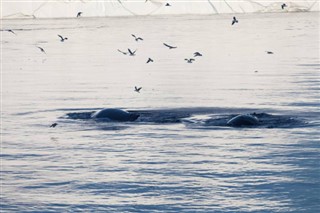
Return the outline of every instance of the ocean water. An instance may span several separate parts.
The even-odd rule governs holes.
[[[232,15],[192,16],[178,16],[21,20],[3,20],[1,28],[13,30],[16,34],[1,31],[1,93],[2,97],[1,124],[1,212],[316,212],[320,211],[319,100],[319,13],[283,13],[279,14],[249,14],[237,15],[239,22],[231,27]],[[140,117],[135,122],[103,122],[89,118],[91,113],[103,108],[118,108],[139,113]],[[263,122],[257,126],[236,128],[227,126],[226,122],[235,115],[253,113]],[[204,54],[192,63],[186,63],[185,58],[191,58],[196,50]],[[117,49],[125,51],[137,49],[136,56],[123,55]],[[164,42],[179,48],[169,50],[164,46]],[[64,42],[60,42],[57,33],[69,38]],[[136,42],[131,34],[140,36],[145,40]],[[134,91],[134,86],[142,87],[140,94]],[[47,54],[42,53],[36,46],[43,47]],[[145,64],[149,56],[155,62]],[[54,122],[59,124],[54,128],[49,127]]]

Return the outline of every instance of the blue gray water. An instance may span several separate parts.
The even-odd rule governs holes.
[[[13,29],[16,35],[5,31],[1,32],[2,97],[1,202],[1,212],[316,212],[320,210],[319,123],[319,13],[293,13],[289,14],[255,14],[237,15],[239,23],[231,27],[231,15],[111,18],[20,20],[6,20],[2,22],[2,29]],[[121,123],[113,122],[100,122],[89,118],[92,112],[107,107],[126,109],[141,114],[137,121]],[[255,127],[232,128],[225,125],[226,121],[234,115],[254,113],[265,123]],[[191,64],[186,63],[185,58],[190,58],[196,50],[204,55]],[[135,57],[124,56],[118,50],[138,49]],[[144,37],[143,41],[137,42],[131,37],[131,33]],[[171,51],[163,46],[163,42],[179,47]],[[60,42],[57,33],[68,37],[68,41]],[[142,86],[141,93],[134,92],[134,86]],[[148,57],[153,58],[155,62],[146,64]],[[46,54],[42,53],[36,46],[44,47]],[[48,127],[54,122],[59,124],[54,128]]]

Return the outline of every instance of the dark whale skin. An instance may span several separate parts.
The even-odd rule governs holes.
[[[137,114],[128,112],[124,110],[113,108],[105,108],[107,109],[103,109],[92,114],[91,117],[94,119],[108,119],[112,121],[124,122],[131,121],[135,121],[141,115]]]
[[[227,123],[228,126],[238,127],[245,126],[254,126],[259,124],[259,121],[257,117],[249,114],[244,114],[246,115],[238,115],[230,119]]]

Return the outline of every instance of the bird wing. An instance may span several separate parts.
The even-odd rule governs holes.
[[[12,30],[8,30],[8,32],[10,32],[16,35],[16,33]]]
[[[132,35],[131,33],[132,37],[136,38],[136,37],[133,33]]]
[[[132,55],[134,55],[137,50],[133,51],[128,48],[129,53]]]
[[[58,37],[62,38],[61,39],[61,40],[65,39],[60,35],[58,33]]]
[[[140,40],[144,40],[140,37],[136,39]]]
[[[170,48],[171,48],[173,47],[165,43],[163,43],[164,45]]]
[[[117,50],[121,53],[122,53],[126,55],[127,53],[122,51],[118,49]]]
[[[39,48],[43,53],[44,51],[44,49],[40,47],[37,46],[37,48]]]
[[[172,48],[176,48],[178,47],[171,46],[165,43],[163,43],[163,44],[171,49]]]

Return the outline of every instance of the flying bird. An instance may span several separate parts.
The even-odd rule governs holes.
[[[194,63],[192,62],[196,60],[192,58],[188,59],[186,57],[185,61],[186,59],[187,63]]]
[[[165,6],[172,6],[168,3],[167,2]]]
[[[236,23],[238,23],[238,19],[237,21],[236,17],[233,17],[232,24],[233,25]]]
[[[288,6],[284,3],[281,5],[282,10],[283,9]]]
[[[50,125],[50,128],[53,128],[57,126],[59,124],[56,123],[54,123]]]
[[[43,52],[45,54],[46,54],[45,50],[41,47],[37,46],[36,47],[40,49],[42,53]]]
[[[149,58],[148,59],[146,63],[154,62],[153,59]]]
[[[138,93],[140,93],[140,91],[142,88],[143,87],[139,87],[139,88],[135,86],[134,91]]]
[[[16,35],[16,33],[12,30],[11,29],[5,29],[5,30],[3,30],[3,31],[6,31],[15,34]],[[2,30],[1,31],[2,31]]]
[[[275,54],[271,51],[266,51],[267,54]]]
[[[174,49],[178,47],[171,46],[165,43],[163,43],[164,45],[170,49]]]
[[[125,55],[129,54],[128,53],[120,50],[118,49],[119,52]]]
[[[79,18],[82,14],[82,12],[78,12],[76,17]]]
[[[144,40],[140,37],[137,37],[133,34],[131,34],[133,38],[134,37],[136,39],[134,40],[138,42],[140,40]]]
[[[60,37],[61,40],[59,41],[64,42],[65,40],[69,40],[68,39],[67,37],[64,37],[60,35],[57,36]]]
[[[194,55],[194,57],[200,56],[204,56],[200,53],[198,52],[195,52]]]
[[[135,56],[135,52],[138,50],[133,51],[128,48],[129,55],[131,56]]]

